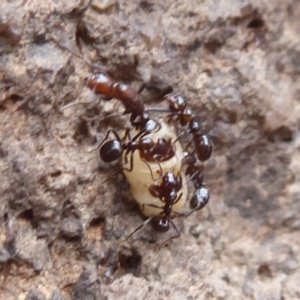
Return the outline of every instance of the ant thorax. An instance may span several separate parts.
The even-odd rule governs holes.
[[[160,119],[161,128],[156,132],[147,135],[146,137],[152,139],[155,143],[158,138],[164,138],[171,141],[174,148],[174,156],[164,161],[157,162],[149,161],[145,162],[139,149],[133,153],[133,167],[131,172],[125,169],[129,167],[129,163],[125,164],[125,158],[123,153],[122,161],[123,167],[123,171],[130,185],[132,195],[139,206],[142,214],[147,217],[157,215],[162,212],[162,208],[165,206],[165,202],[161,199],[152,195],[149,190],[149,187],[154,184],[158,185],[162,182],[161,177],[167,172],[173,172],[176,177],[181,175],[182,185],[181,189],[178,191],[178,195],[182,193],[181,198],[173,206],[172,211],[177,212],[181,211],[187,199],[188,190],[187,192],[186,176],[182,170],[183,151],[179,141],[177,141],[173,144],[177,137],[174,127],[167,123],[162,119]],[[132,130],[132,136],[134,136],[139,132],[136,130]],[[151,173],[149,168],[151,168],[152,174]]]

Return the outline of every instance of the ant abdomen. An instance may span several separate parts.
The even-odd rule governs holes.
[[[199,133],[199,134],[194,135],[194,141],[196,154],[199,160],[203,162],[208,160],[211,156],[213,148],[212,145],[210,138],[207,135]]]
[[[88,87],[92,90],[97,94],[99,94],[105,97],[104,100],[111,100],[113,97],[113,88],[114,80],[107,75],[101,74],[94,74],[87,77],[84,80],[84,81]]]
[[[120,158],[123,152],[123,148],[121,142],[117,140],[112,140],[108,141],[101,146],[99,151],[102,161],[108,163],[112,162]]]
[[[197,189],[192,197],[190,201],[190,208],[194,210],[199,210],[201,209],[209,202],[210,194],[209,190],[205,187],[200,187],[202,188]]]

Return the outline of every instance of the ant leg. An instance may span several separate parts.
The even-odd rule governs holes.
[[[130,160],[129,169],[127,168],[123,168],[123,170],[127,170],[128,172],[132,172],[133,168],[133,158],[134,150],[132,150],[130,156]],[[124,138],[124,142],[125,142],[127,137],[128,137],[129,141],[132,141],[130,133],[130,129],[128,127],[125,132]],[[124,157],[124,164],[126,165],[128,162],[127,157],[130,151],[130,149],[127,149],[125,154]]]
[[[173,227],[176,232],[177,233],[166,240],[164,241],[160,244],[159,244],[158,248],[160,248],[169,241],[173,239],[178,238],[182,235],[181,234],[178,228],[172,220],[170,220],[170,224],[171,223]]]
[[[112,132],[115,136],[118,141],[122,141],[121,140],[119,136],[116,131],[112,130],[109,130],[106,135],[105,137],[100,144],[95,147],[91,150],[88,152],[92,152],[98,149],[107,139],[110,133]]]
[[[122,172],[122,171],[127,169],[124,168],[122,168],[120,169],[111,176],[107,178],[107,179],[100,183],[100,185],[106,182],[115,177],[119,174],[120,174],[122,175],[125,180],[126,178],[125,176]]]
[[[195,171],[190,177],[189,175],[189,179],[182,185],[188,184],[190,181],[194,181],[193,180],[196,176],[200,176],[201,175],[203,176],[203,169],[204,169],[202,164],[201,168],[202,166],[202,169],[200,170]],[[202,177],[202,185],[206,183],[204,183],[204,178]],[[194,185],[195,187],[195,182]],[[198,178],[199,180],[199,177]]]
[[[180,133],[178,137],[177,135],[177,137],[174,141],[173,143],[175,144],[176,142],[180,140],[181,137],[185,134],[186,134],[186,132],[182,132],[181,135]],[[187,148],[187,147],[186,146],[186,148]]]
[[[130,167],[128,168],[123,167],[117,172],[125,171],[123,170],[130,172],[132,172],[133,168],[133,152],[132,150],[130,157]],[[126,160],[125,161],[124,163],[127,164],[127,154],[128,156],[129,151],[127,149],[128,153],[127,153],[124,155]]]
[[[138,139],[140,137],[141,140],[142,136],[142,135],[147,131],[143,130],[141,131],[135,135],[132,139],[132,141],[134,141]],[[135,126],[134,123],[133,126]]]
[[[148,167],[150,171],[152,180],[155,181],[156,181],[162,178],[163,177],[163,173],[161,165],[158,163],[160,170],[160,178],[159,176],[156,180],[153,176],[153,173],[151,168],[149,164],[146,160],[142,159],[142,160]]]
[[[158,132],[161,128],[161,126],[158,122],[157,127],[154,131],[148,131],[144,129],[142,130],[138,133],[132,138],[132,141],[136,141],[138,138],[141,139],[145,137],[145,136],[150,134],[153,133]],[[133,126],[137,126],[137,127],[141,125],[138,123],[132,123]]]
[[[132,172],[133,168],[133,150],[130,155],[130,159],[129,168],[123,167],[118,171],[120,171],[125,170],[129,172]],[[124,156],[124,164],[126,165],[128,162],[127,157],[130,151],[128,150],[127,150]]]
[[[161,196],[161,186],[159,185],[151,185],[148,189],[151,195],[156,198],[160,198]],[[151,206],[153,205],[148,205]]]
[[[111,114],[106,116],[101,119],[102,120],[103,120],[114,117],[119,117],[123,115],[122,113],[119,113],[115,114]]]
[[[184,193],[180,193],[180,194],[176,200],[175,199],[174,205],[180,200],[183,194]]]
[[[141,229],[145,226],[150,223],[153,218],[153,217],[154,216],[150,217],[139,226],[132,232],[122,241],[120,242],[123,243],[129,239],[132,235]]]
[[[148,108],[150,109],[146,109],[145,112],[159,112],[166,113],[170,113],[172,112],[168,109],[164,109],[154,108]]]
[[[186,146],[184,150],[185,152],[187,150],[192,143],[193,141],[193,139],[191,139]],[[190,154],[193,155],[195,154],[195,150]]]
[[[160,206],[152,204],[144,204],[143,206],[153,207],[154,208],[162,209],[165,207],[161,206]],[[165,202],[160,199],[164,204]]]
[[[130,130],[128,127],[125,131],[125,133],[123,139],[124,144],[126,140],[128,138],[129,141],[131,141]],[[130,151],[131,150],[127,149],[124,156],[124,165],[127,165],[128,161],[127,157]],[[132,162],[130,166],[130,168],[131,169],[127,170],[131,172],[133,168],[133,157],[132,160],[131,158]]]
[[[130,169],[129,167],[130,171],[130,173],[133,169],[133,157],[134,151],[132,151],[130,157]]]
[[[137,94],[139,94],[145,89],[146,85],[147,84],[143,83],[142,84],[139,89],[138,88]]]
[[[127,128],[125,131],[124,137],[123,138],[125,143],[127,137],[129,141],[131,141],[130,128]]]

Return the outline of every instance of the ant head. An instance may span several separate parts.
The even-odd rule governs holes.
[[[107,162],[112,162],[116,160],[122,155],[123,151],[123,147],[120,141],[118,140],[110,140],[103,144],[103,145],[100,149],[100,156],[102,160],[103,161],[109,163]]]
[[[110,87],[113,83],[114,81],[112,78],[105,74],[101,73],[97,74],[93,74],[89,76],[84,79],[85,84],[92,90],[94,90],[94,92],[101,94],[105,96],[109,96],[107,94],[110,89]]]
[[[199,210],[203,208],[208,202],[210,197],[210,193],[208,189],[204,187],[200,187],[202,188],[197,189],[195,193],[192,197],[190,201],[190,208],[194,210]]]
[[[146,131],[144,132],[151,133],[159,130],[157,129],[160,129],[160,125],[161,126],[158,121],[157,121],[153,119],[148,119],[146,122],[144,130]]]
[[[165,98],[169,103],[170,109],[177,112],[179,111],[183,111],[186,108],[187,104],[184,98],[180,95],[175,93],[176,94],[169,94],[165,96]]]
[[[162,214],[161,214],[154,216],[151,220],[151,224],[153,229],[158,232],[166,232],[168,231],[170,226],[169,227],[170,221],[169,223],[169,218],[166,217]]]
[[[146,138],[142,138],[140,141],[140,145],[143,150],[151,150],[149,149],[153,148],[154,144],[153,140],[151,138],[147,137]]]
[[[189,129],[190,133],[200,134],[199,133],[201,129],[201,125],[200,122],[199,122],[194,119],[194,120],[191,121],[189,125]]]
[[[183,160],[184,164],[191,165],[192,165],[196,164],[197,160],[195,156],[191,153],[187,151],[184,151],[183,154]]]
[[[84,83],[91,89],[93,89],[97,83],[97,76],[95,75],[91,75],[89,76],[84,78]]]
[[[173,144],[172,142],[172,138],[167,139],[163,137],[159,137],[157,140],[157,144],[161,146],[165,146],[165,147],[169,146]]]
[[[177,184],[177,179],[175,173],[174,175],[174,170],[169,171],[171,172],[166,172],[162,177],[162,184],[166,186],[167,186],[176,182]]]

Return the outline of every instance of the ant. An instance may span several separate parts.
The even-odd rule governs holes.
[[[136,136],[135,139],[141,138],[151,133],[159,131],[161,127],[160,123],[154,119],[153,120],[146,111],[143,103],[139,96],[145,86],[144,83],[137,92],[129,86],[117,81],[107,74],[105,68],[97,66],[101,73],[91,75],[85,78],[84,81],[87,86],[97,94],[102,96],[101,99],[108,102],[114,98],[122,102],[125,108],[124,115],[131,114],[130,121],[133,127],[140,131],[139,135]],[[82,56],[73,51],[67,47],[61,44],[54,39],[52,39],[58,46],[66,50],[75,56],[83,60],[91,70],[96,68]],[[63,109],[68,108],[76,103],[72,103],[63,107]],[[80,104],[86,104],[81,102]]]
[[[185,99],[181,95],[177,94],[169,94],[164,97],[169,103],[169,107],[171,114],[167,116],[171,119],[175,118],[180,121],[181,126],[188,126],[188,133],[192,135],[192,140],[188,143],[187,148],[193,141],[195,148],[194,153],[196,153],[198,159],[203,162],[208,160],[212,153],[212,145],[209,137],[201,132],[201,126],[200,122],[196,121],[193,113],[191,109],[187,108],[187,103]],[[181,135],[177,138],[179,139]]]
[[[203,165],[198,162],[195,156],[187,151],[184,151],[183,155],[184,157],[182,161],[182,164],[187,166],[185,173],[185,175],[189,176],[192,181],[194,186],[196,190],[192,197],[190,201],[190,208],[193,210],[187,214],[186,217],[190,215],[193,211],[202,209],[208,202],[210,197],[210,193],[208,189],[204,186],[203,167]]]
[[[128,170],[130,173],[133,169],[133,154],[136,150],[140,150],[140,155],[143,160],[150,162],[159,162],[166,161],[175,156],[175,152],[171,139],[168,140],[164,138],[158,138],[156,142],[155,142],[149,137],[142,138],[137,141],[131,138],[129,129],[126,129],[125,134],[123,139],[124,141],[128,138],[130,142],[123,142],[117,132],[113,130],[109,130],[106,135],[103,141],[98,145],[96,149],[100,147],[100,156],[103,161],[108,163],[116,160],[121,157],[125,150],[124,159],[124,164],[126,165],[128,161],[127,158],[130,152],[131,153],[130,160],[130,166]],[[116,139],[107,141],[110,133],[113,133]]]
[[[125,108],[124,114],[131,114],[130,120],[132,124],[138,116],[143,114],[145,110],[144,105],[139,96],[139,92],[135,92],[132,88],[122,83],[118,82],[111,77],[105,74],[99,74],[94,74],[89,76],[84,79],[85,84],[92,90],[97,94],[99,94],[103,97],[100,98],[105,101],[109,101],[115,98],[121,101]]]
[[[105,101],[109,101],[114,98],[121,101],[125,108],[124,114],[131,114],[130,119],[132,126],[139,130],[139,134],[136,135],[133,140],[140,138],[152,133],[160,130],[161,126],[159,122],[151,118],[149,114],[145,110],[144,105],[139,96],[139,94],[144,86],[137,92],[136,92],[130,87],[113,79],[113,78],[107,75],[103,74],[96,74],[88,77],[84,80],[87,86],[97,94],[102,95],[101,99]]]
[[[168,239],[161,243],[159,247],[160,247],[167,242],[172,239],[180,237],[180,231],[172,220],[171,217],[172,213],[180,214],[179,212],[173,211],[173,206],[181,200],[183,194],[184,193],[180,192],[183,186],[182,182],[181,169],[176,176],[173,170],[163,173],[163,172],[159,163],[160,171],[160,177],[156,179],[153,178],[153,174],[149,164],[145,161],[149,168],[153,182],[154,181],[162,180],[159,184],[154,183],[147,189],[154,198],[158,198],[165,205],[160,206],[148,203],[142,205],[142,214],[144,209],[148,209],[145,207],[152,207],[162,209],[158,214],[150,217],[142,224],[133,231],[125,240],[129,238],[136,232],[146,225],[146,224],[150,223],[154,231],[164,233],[162,232],[167,232],[170,228],[170,223],[176,231],[176,235],[172,236]]]

